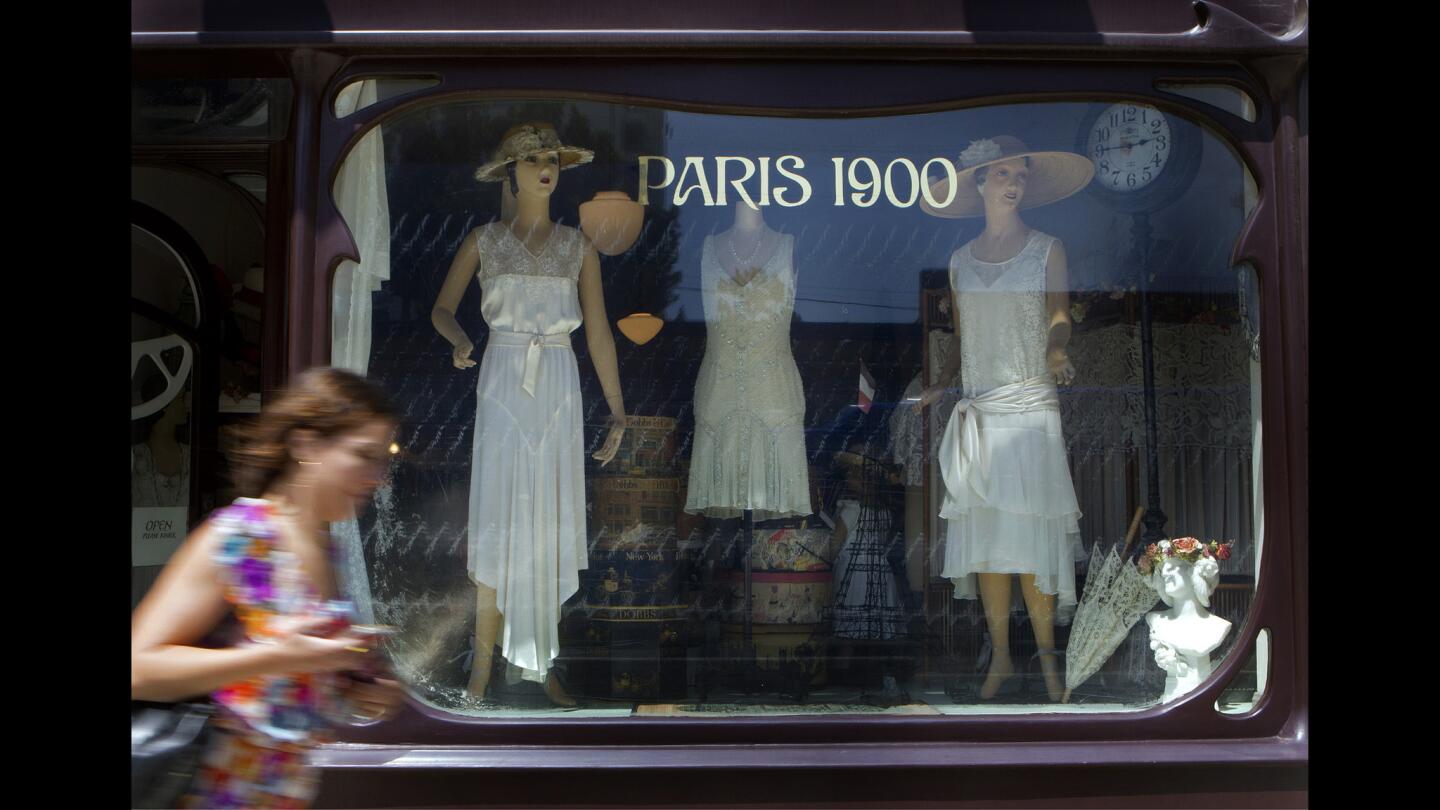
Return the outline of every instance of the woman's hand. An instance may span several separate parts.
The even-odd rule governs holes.
[[[624,417],[615,418],[604,443],[601,449],[591,456],[601,462],[602,467],[606,466],[615,456],[618,452],[625,432],[626,422]]]
[[[476,365],[476,361],[469,359],[474,347],[470,341],[466,340],[455,345],[452,352],[452,363],[456,369],[464,369],[472,367]]]
[[[1053,349],[1047,353],[1047,366],[1050,373],[1054,375],[1056,383],[1060,385],[1067,385],[1073,382],[1076,374],[1075,368],[1069,359],[1067,352],[1063,349]]]
[[[363,666],[370,651],[371,639],[349,632],[332,638],[322,635],[333,623],[333,619],[324,617],[310,617],[292,620],[275,642],[277,656],[282,663],[281,671],[316,673],[358,669]]]
[[[344,696],[352,708],[352,715],[357,721],[370,722],[384,719],[391,715],[400,702],[403,692],[398,681],[378,677],[368,681],[351,680],[350,685],[343,690]]]
[[[922,410],[939,401],[945,393],[946,387],[942,385],[936,385],[927,388],[922,391],[919,400],[919,406]]]

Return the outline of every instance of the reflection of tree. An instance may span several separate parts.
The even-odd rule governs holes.
[[[640,237],[632,248],[620,256],[603,260],[606,302],[612,316],[619,318],[636,311],[662,315],[677,298],[675,290],[683,275],[673,268],[678,260],[679,228],[676,211],[668,207],[653,206],[648,208]]]
[[[412,304],[415,313],[428,313],[461,240],[468,231],[500,216],[501,183],[478,183],[473,177],[474,170],[493,156],[505,132],[515,125],[530,122],[551,122],[563,143],[592,150],[596,156],[591,164],[565,171],[552,200],[552,215],[561,223],[578,227],[578,207],[600,190],[622,190],[634,197],[636,175],[635,154],[662,151],[666,118],[663,110],[585,103],[533,100],[515,102],[481,100],[439,103],[399,117],[385,126],[387,181],[392,217],[392,280],[385,289]],[[672,270],[678,258],[677,212],[653,207],[646,211],[646,225],[635,245],[621,257],[603,257],[602,265],[608,309],[615,319],[640,310],[660,314],[675,300],[680,274]],[[460,316],[466,329],[483,330],[475,306]]]

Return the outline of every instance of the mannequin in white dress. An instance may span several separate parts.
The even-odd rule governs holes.
[[[469,521],[469,571],[477,590],[474,648],[468,692],[479,699],[488,685],[495,641],[503,629],[502,654],[528,680],[541,681],[553,703],[573,705],[550,667],[558,651],[559,608],[578,588],[578,570],[587,567],[582,435],[578,370],[568,334],[584,322],[588,350],[612,414],[612,426],[601,449],[592,456],[605,465],[615,456],[623,436],[625,416],[614,343],[604,303],[598,255],[583,233],[550,220],[550,200],[562,169],[588,162],[590,151],[562,145],[550,124],[525,124],[507,131],[495,159],[480,168],[476,179],[507,182],[517,201],[515,218],[478,227],[463,239],[432,312],[432,325],[453,345],[452,362],[458,370],[473,367],[473,345],[454,316],[470,280],[478,276],[482,292],[481,309],[491,330],[477,384],[477,410]]]
[[[685,511],[720,518],[738,517],[748,508],[758,520],[811,514],[804,434],[805,402],[799,374],[791,351],[790,330],[795,297],[794,238],[769,229],[758,209],[737,201],[733,228],[705,239],[701,259],[702,290],[707,323],[707,347],[695,385],[695,433]]]
[[[1037,655],[1050,701],[1061,700],[1064,680],[1054,639],[1054,624],[1067,621],[1075,606],[1074,562],[1082,553],[1078,538],[1078,508],[1066,460],[1055,385],[1071,383],[1076,373],[1065,350],[1071,333],[1065,251],[1059,240],[1029,228],[1020,218],[1020,209],[1058,200],[1083,188],[1094,171],[1086,157],[1069,153],[1031,151],[1015,138],[1001,136],[972,143],[961,155],[953,206],[929,212],[944,217],[985,216],[984,232],[952,255],[950,277],[960,351],[952,353],[939,379],[950,380],[959,366],[964,396],[949,419],[939,459],[947,488],[940,516],[948,518],[944,576],[953,580],[956,598],[980,596],[992,642],[992,655],[979,698],[991,700],[1016,671],[1008,646],[1012,580],[1017,578],[1038,648]],[[939,400],[946,387],[937,384],[921,393],[922,408]],[[950,196],[943,179],[931,194],[938,200]]]

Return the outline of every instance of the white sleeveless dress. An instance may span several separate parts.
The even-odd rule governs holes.
[[[540,254],[533,255],[503,222],[494,222],[478,229],[482,313],[490,330],[480,365],[468,518],[468,570],[472,580],[494,588],[503,621],[502,653],[524,679],[542,683],[559,650],[560,607],[579,587],[578,571],[587,567],[582,413],[579,374],[569,335],[582,323],[577,284],[587,240],[579,230],[557,224]]]
[[[955,598],[978,598],[977,573],[1032,573],[1039,590],[1057,596],[1056,623],[1067,624],[1076,605],[1075,562],[1083,557],[1077,520],[1080,514],[1068,465],[1055,386],[1046,364],[1048,330],[1045,266],[1056,238],[1032,229],[1023,250],[1005,263],[982,262],[972,255],[973,240],[953,253],[948,274],[957,299],[963,398],[950,417],[939,459],[947,487],[940,515],[949,521],[942,576],[952,579]]]
[[[794,236],[784,235],[759,273],[742,286],[718,263],[714,237],[707,237],[702,245],[701,272],[702,297],[707,321],[707,342],[694,393],[695,430],[685,511],[720,518],[739,517],[745,509],[752,509],[756,520],[811,514],[804,434],[805,397],[790,345],[790,328],[795,298]]]

